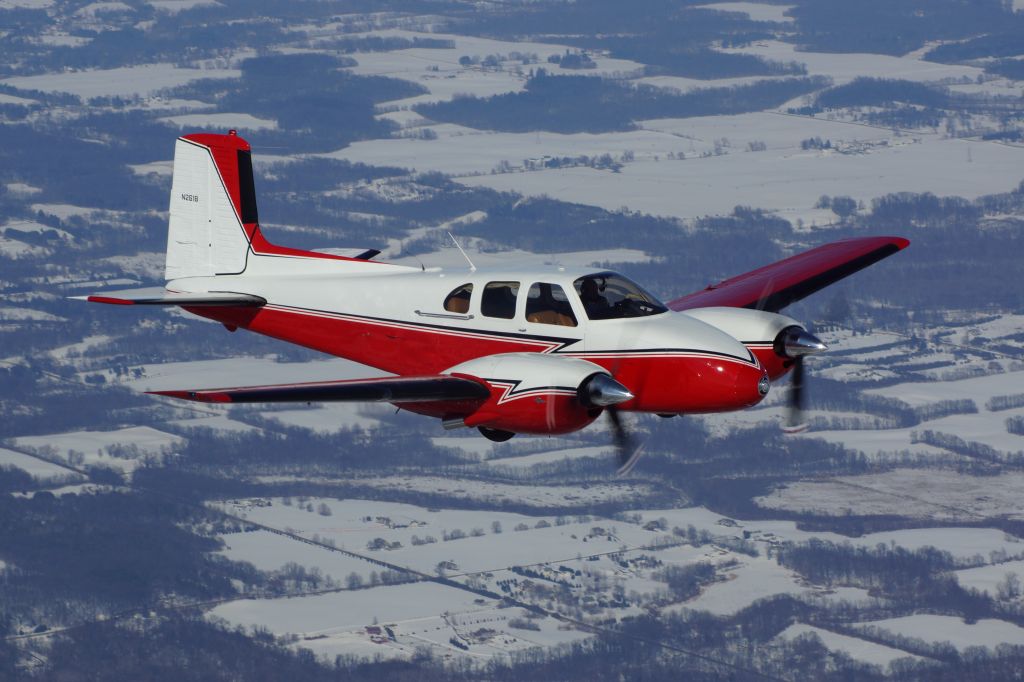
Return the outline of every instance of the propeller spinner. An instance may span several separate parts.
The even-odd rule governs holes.
[[[775,352],[781,356],[791,358],[793,362],[787,421],[785,429],[788,433],[796,433],[806,429],[807,425],[803,417],[803,411],[806,403],[804,361],[805,356],[821,353],[829,348],[814,335],[799,327],[789,327],[780,332],[775,341]]]

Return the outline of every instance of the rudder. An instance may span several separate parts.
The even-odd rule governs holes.
[[[251,242],[257,229],[258,220],[249,143],[233,132],[226,135],[212,134],[194,134],[178,138],[175,149],[165,274],[167,280],[189,277],[239,274],[245,271]]]

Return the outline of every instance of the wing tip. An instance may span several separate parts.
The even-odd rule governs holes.
[[[136,302],[128,299],[98,295],[90,295],[83,297],[73,297],[82,300],[93,303],[99,303],[115,305],[134,305]]]

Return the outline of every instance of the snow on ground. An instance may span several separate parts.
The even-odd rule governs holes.
[[[816,481],[802,481],[786,485],[754,500],[760,507],[810,511],[832,515],[856,514],[861,515],[894,515],[920,518],[976,520],[985,517],[1024,518],[1019,502],[1020,490],[1024,489],[1024,473],[1005,473],[995,476],[973,476],[942,470],[897,469],[889,472]]]
[[[708,80],[681,76],[660,75],[656,76],[647,76],[635,79],[631,82],[639,84],[674,90],[684,93],[699,89],[737,87],[777,79],[776,77],[764,76],[754,76],[725,78]]]
[[[39,9],[43,9],[52,5],[53,5],[53,0],[0,0],[0,9],[14,9],[18,8]]]
[[[911,443],[911,434],[920,428],[930,428],[930,426],[924,425],[913,428],[869,430],[870,429],[844,430],[827,430],[808,432],[794,436],[798,438],[823,440],[827,442],[841,445],[847,449],[863,453],[872,461],[878,462],[908,454],[930,457],[954,457],[950,451],[924,443]]]
[[[48,92],[66,92],[83,97],[147,95],[161,89],[179,86],[194,80],[210,78],[234,78],[240,76],[240,71],[224,69],[199,69],[178,67],[168,63],[159,63],[100,70],[87,70],[14,77],[2,80],[0,84],[26,89]]]
[[[387,502],[309,498],[303,506],[298,499],[289,507],[276,498],[267,506],[233,506],[232,513],[242,512],[248,520],[274,528],[287,529],[309,538],[317,537],[336,546],[433,575],[438,562],[451,561],[458,567],[448,570],[451,574],[500,570],[511,566],[571,560],[580,555],[604,553],[650,545],[664,535],[631,524],[605,520],[557,524],[555,519],[481,510],[429,510],[418,506]],[[402,544],[398,549],[369,550],[367,544],[377,539]],[[428,536],[435,538],[434,543],[414,544],[413,537],[424,539]],[[460,531],[465,537],[445,541],[444,536]],[[324,504],[332,512],[326,516],[318,513]],[[602,527],[607,533],[593,534],[593,527]],[[500,523],[501,532],[494,532],[494,522]],[[527,530],[514,530],[521,524],[526,524]]]
[[[36,101],[31,99],[0,93],[0,104],[21,105],[28,106],[36,103]]]
[[[807,542],[814,539],[840,544],[846,543],[871,548],[879,544],[888,545],[892,543],[910,550],[915,550],[928,546],[951,553],[957,559],[972,559],[979,555],[987,562],[991,552],[1004,552],[1009,557],[1024,556],[1024,542],[993,528],[955,527],[917,528],[878,532],[852,537],[824,531],[806,531],[798,529],[795,522],[783,520],[730,520],[723,522],[722,517],[703,507],[693,507],[685,509],[639,510],[644,523],[665,517],[669,529],[679,527],[685,530],[690,524],[713,535],[739,537],[746,531],[750,534],[749,539],[756,543],[776,544],[780,542]]]
[[[243,561],[251,563],[260,571],[278,571],[286,564],[294,562],[308,569],[316,568],[326,577],[331,578],[341,586],[352,572],[368,582],[371,571],[380,571],[380,566],[324,548],[296,541],[284,536],[262,530],[249,532],[234,533],[220,536],[226,547],[218,553],[233,561]]]
[[[108,431],[82,431],[36,436],[27,436],[14,439],[14,444],[25,449],[51,453],[71,463],[81,455],[81,464],[88,466],[96,465],[116,469],[129,474],[142,463],[141,459],[148,455],[159,456],[169,449],[180,446],[185,440],[180,437],[145,426]],[[127,448],[122,457],[114,457],[109,453],[112,448]]]
[[[276,362],[272,357],[241,357],[212,360],[140,365],[144,376],[125,382],[128,387],[136,391],[149,391],[206,388],[218,388],[253,384],[253,377],[259,377],[259,383],[267,384],[387,376],[387,374],[360,364],[340,359],[320,360],[297,363]]]
[[[583,458],[597,458],[611,462],[616,452],[615,448],[611,446],[589,446],[555,450],[514,457],[508,457],[497,459],[492,459],[481,466],[485,468],[510,468],[520,470],[528,469],[538,464],[567,463],[573,460]]]
[[[868,76],[877,78],[900,79],[923,82],[967,78],[974,80],[984,73],[982,69],[975,67],[941,64],[908,56],[898,57],[879,54],[861,53],[826,53],[799,51],[793,44],[779,41],[763,41],[741,48],[722,50],[729,53],[751,54],[772,60],[786,62],[794,61],[805,64],[810,75],[823,75],[831,77],[837,86],[846,83],[860,76]]]
[[[395,407],[388,405],[352,403],[336,403],[332,404],[323,404],[307,409],[295,409],[268,411],[260,413],[262,417],[289,426],[307,429],[320,433],[330,433],[358,428],[367,429],[378,428],[381,423],[380,418],[393,413]]]
[[[784,640],[790,640],[802,635],[815,634],[829,650],[843,652],[855,660],[885,667],[895,660],[908,657],[918,659],[919,657],[902,650],[878,644],[854,637],[837,633],[821,628],[802,623],[795,623],[781,632],[777,637]]]
[[[464,500],[485,499],[492,503],[535,506],[540,508],[581,506],[624,499],[640,500],[651,491],[646,484],[638,483],[600,483],[590,485],[586,488],[569,486],[519,485],[426,476],[388,476],[374,479],[360,479],[360,484],[378,488],[397,488],[437,494]]]
[[[166,254],[162,252],[142,252],[132,255],[119,255],[105,258],[102,262],[111,264],[119,268],[125,273],[142,279],[163,280],[166,258]]]
[[[432,140],[410,138],[380,139],[357,142],[324,156],[377,165],[391,165],[414,168],[419,171],[435,170],[456,175],[487,174],[505,160],[513,167],[522,167],[526,159],[534,159],[539,164],[544,157],[570,157],[611,155],[617,159],[626,151],[632,151],[636,158],[666,157],[669,152],[684,153],[692,146],[690,140],[655,130],[643,130],[597,134],[587,133],[564,134],[547,132],[517,133],[485,132],[462,128],[459,134],[451,134]]]
[[[75,216],[87,218],[94,216],[101,216],[106,217],[117,216],[122,213],[114,211],[106,211],[99,209],[68,204],[47,204],[37,203],[30,206],[32,212],[41,212],[45,214],[51,215],[63,221]]]
[[[28,455],[3,448],[0,448],[0,468],[14,468],[24,471],[38,481],[43,482],[63,481],[81,478],[80,474],[64,467]]]
[[[21,232],[40,233],[52,232],[57,234],[63,239],[73,239],[72,235],[64,230],[40,223],[35,221],[17,220],[10,220],[0,227],[0,229],[12,228]],[[32,194],[35,192],[23,192],[26,194]],[[30,187],[27,184],[23,187]]]
[[[129,164],[128,166],[136,175],[145,176],[150,174],[154,174],[158,176],[165,176],[169,179],[173,173],[173,160],[159,161],[141,164]]]
[[[239,600],[217,606],[209,612],[210,617],[223,618],[233,625],[265,628],[275,635],[292,633],[310,635],[335,633],[363,627],[378,622],[384,623],[399,622],[438,615],[445,612],[465,612],[481,609],[480,605],[474,604],[475,595],[458,589],[427,582],[389,586],[380,586],[372,589],[349,591],[302,597],[256,600]]]
[[[598,206],[613,211],[624,206],[651,214],[687,217],[730,213],[736,205],[750,205],[774,211],[792,222],[820,215],[813,207],[821,195],[847,195],[869,204],[874,197],[897,191],[918,192],[974,197],[1012,189],[1021,181],[1024,148],[952,139],[901,139],[898,145],[876,146],[867,153],[842,153],[832,150],[742,152],[681,160],[641,160],[625,165],[619,173],[583,167],[456,178],[463,184],[517,192],[530,196],[546,195],[564,201]]]
[[[514,267],[519,264],[531,267],[554,265],[570,268],[601,267],[606,263],[648,262],[652,256],[635,249],[615,249],[537,254],[519,249],[486,252],[479,250],[484,242],[474,239],[460,238],[460,244],[477,267]],[[466,258],[453,246],[414,256],[399,257],[388,260],[397,264],[418,266],[422,263],[428,267],[441,267],[456,274],[467,271]]]
[[[752,142],[765,144],[768,150],[800,151],[800,142],[811,137],[819,137],[841,147],[858,144],[867,145],[886,142],[893,143],[896,139],[891,130],[868,125],[766,111],[743,114],[686,118],[665,118],[640,121],[639,125],[645,130],[662,132],[687,141],[684,150],[688,155],[715,150],[715,141],[719,141],[719,147],[732,152],[742,151]]]
[[[754,21],[787,22],[793,22],[792,18],[785,16],[785,12],[794,6],[792,5],[778,5],[753,2],[717,2],[712,4],[702,5],[695,7],[730,12],[737,12],[747,14],[750,19]]]
[[[173,14],[196,7],[205,6],[217,6],[221,4],[215,0],[147,0],[147,4],[151,5],[156,10]]]
[[[1024,561],[1017,560],[956,571],[955,576],[962,587],[988,593],[993,598],[997,598],[998,592],[998,585],[1004,581],[1008,574],[1016,574],[1019,579],[1024,580]]]
[[[42,256],[50,253],[50,249],[30,244],[11,238],[0,236],[0,253],[8,257],[15,258]]]
[[[873,627],[900,635],[917,638],[934,643],[949,642],[960,651],[973,646],[992,648],[1003,643],[1018,645],[1024,645],[1024,629],[1010,622],[992,619],[982,619],[973,624],[967,624],[959,617],[923,614],[861,623],[859,627]]]
[[[905,383],[877,389],[868,389],[866,393],[898,399],[912,407],[917,407],[945,400],[973,399],[980,410],[985,410],[984,406],[988,399],[994,396],[1019,393],[1024,391],[1024,371],[994,374],[973,378],[953,381],[915,383]]]
[[[59,322],[66,321],[65,318],[42,311],[26,308],[4,306],[0,308],[0,320],[5,321],[22,321],[45,322]]]
[[[798,575],[776,563],[774,559],[741,556],[741,566],[727,570],[727,581],[715,583],[703,591],[697,598],[679,605],[673,605],[669,610],[678,610],[682,608],[694,610],[705,610],[717,615],[727,615],[735,613],[747,607],[757,600],[779,594],[791,594],[798,595],[807,593],[810,589],[800,584]]]
[[[218,113],[210,112],[178,115],[158,119],[159,121],[169,123],[183,129],[201,128],[206,129],[239,129],[253,131],[277,128],[277,121],[270,119],[261,119],[250,114],[240,113]]]
[[[525,82],[525,73],[540,66],[555,74],[611,75],[636,72],[643,66],[637,62],[592,55],[598,68],[582,70],[568,70],[547,62],[548,55],[565,54],[566,46],[549,43],[514,42],[443,33],[428,33],[391,29],[372,32],[374,37],[396,37],[454,41],[454,48],[414,48],[383,52],[356,53],[352,55],[359,64],[351,70],[360,75],[380,75],[405,79],[421,84],[429,90],[429,94],[396,101],[389,104],[403,107],[425,102],[448,100],[459,94],[470,94],[483,97],[521,90]],[[537,63],[525,65],[515,60],[503,61],[502,70],[461,66],[458,60],[463,56],[484,58],[489,55],[509,56],[513,52],[537,55]],[[327,26],[320,29],[329,41],[334,35]]]
[[[189,429],[204,428],[227,433],[248,433],[256,431],[260,431],[260,429],[240,421],[233,420],[224,415],[214,415],[210,416],[175,420],[169,421],[168,424],[184,429]]]

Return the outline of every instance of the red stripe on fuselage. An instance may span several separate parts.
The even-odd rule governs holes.
[[[515,336],[449,327],[430,326],[268,305],[260,308],[186,308],[195,314],[401,375],[438,373],[469,360],[495,354],[521,352],[550,353],[564,347],[571,349],[578,340]],[[621,409],[657,412],[699,413],[740,409],[761,401],[756,385],[764,371],[753,362],[697,351],[656,350],[631,352],[602,351],[593,353],[570,351],[565,354],[588,360],[606,369],[638,397],[621,405]]]

